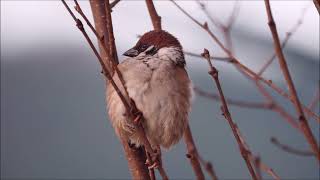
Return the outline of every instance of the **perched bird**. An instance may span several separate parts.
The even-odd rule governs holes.
[[[118,68],[123,76],[129,97],[134,100],[136,106],[142,113],[145,119],[142,123],[147,137],[152,147],[157,148],[163,147],[167,149],[178,142],[182,137],[187,126],[188,116],[190,110],[192,93],[191,82],[185,69],[186,64],[182,47],[177,38],[165,31],[161,30],[159,31],[151,31],[144,34],[139,40],[133,48],[125,52],[124,55],[129,57],[122,61],[118,66]],[[126,110],[119,97],[112,86],[108,86],[106,99],[107,103],[109,116],[117,134],[126,138],[128,142],[138,147],[143,145],[142,141],[137,134],[135,130],[135,126],[131,119],[126,115]],[[113,78],[124,94],[124,89],[121,84],[118,76],[116,72]]]

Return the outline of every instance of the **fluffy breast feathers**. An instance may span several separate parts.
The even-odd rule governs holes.
[[[160,49],[156,55],[152,56],[147,56],[143,54],[133,58],[129,58],[125,60],[118,66],[126,83],[127,88],[129,95],[135,102],[137,107],[143,114],[145,118],[143,124],[147,136],[152,146],[160,146],[168,148],[177,143],[181,138],[186,128],[191,104],[192,89],[190,80],[184,66],[185,62],[182,52],[178,49],[171,47]],[[124,107],[113,87],[109,85],[107,91],[107,97],[108,113],[111,120],[112,124],[116,130],[117,134],[126,137],[132,143],[138,146],[143,144],[135,132],[135,127],[131,120],[126,116]],[[115,74],[114,79],[118,86],[122,88],[117,75]]]

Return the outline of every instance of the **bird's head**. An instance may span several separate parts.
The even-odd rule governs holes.
[[[135,57],[139,55],[139,54],[143,52],[147,54],[148,55],[153,55],[158,52],[161,48],[165,48],[172,47],[177,48],[182,51],[182,47],[179,41],[174,36],[167,32],[162,30],[154,30],[146,33],[142,36],[141,37],[134,47],[125,52],[123,55],[131,57]]]

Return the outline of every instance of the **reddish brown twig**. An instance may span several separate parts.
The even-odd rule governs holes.
[[[239,136],[242,143],[248,152],[248,156],[255,166],[255,167],[257,174],[261,173],[261,170],[267,173],[272,177],[277,180],[280,180],[280,177],[274,172],[272,168],[269,167],[261,161],[260,157],[256,156],[254,156],[245,140],[239,130],[238,126],[235,123],[235,128]],[[261,174],[256,176],[259,178],[257,179],[261,179]]]
[[[320,81],[317,89],[318,90],[316,90],[312,99],[309,105],[308,106],[309,109],[312,110],[316,108],[317,103],[319,103],[320,99]],[[320,123],[320,121],[317,122]]]
[[[153,26],[155,30],[159,30],[163,29],[161,27],[161,18],[157,13],[152,0],[147,0],[145,1],[149,12],[149,14],[151,18]]]
[[[303,23],[303,19],[306,13],[308,6],[302,10],[301,15],[296,23],[286,34],[286,35],[281,45],[282,50],[284,48],[289,40],[292,36],[298,29],[302,24]],[[276,53],[273,53],[273,54],[269,59],[261,68],[257,73],[260,77],[270,65],[272,63],[276,56]]]
[[[242,156],[246,163],[248,169],[251,175],[254,180],[257,180],[257,177],[250,161],[249,156],[249,152],[242,141],[240,137],[235,124],[232,119],[231,115],[228,108],[227,102],[224,96],[224,94],[221,87],[218,75],[218,72],[215,67],[213,67],[212,63],[211,63],[209,51],[206,49],[204,49],[203,57],[206,59],[209,65],[209,73],[214,81],[218,89],[222,104],[221,109],[223,114],[225,118],[228,122],[230,127],[237,142]]]
[[[281,70],[288,86],[289,90],[290,93],[293,98],[294,102],[294,106],[296,110],[299,120],[300,126],[312,150],[316,156],[319,163],[320,161],[320,151],[316,140],[309,126],[308,122],[305,117],[304,112],[299,99],[293,82],[290,73],[284,56],[282,51],[280,42],[278,34],[276,27],[276,25],[273,18],[270,5],[269,0],[265,0],[265,4],[268,17],[268,24],[270,28],[272,35],[273,38],[275,51],[277,55]]]
[[[250,155],[250,158],[252,162],[253,160],[255,167],[258,177],[258,179],[262,179],[261,172],[261,170],[267,173],[268,174],[276,180],[280,180],[280,177],[275,173],[273,169],[269,167],[265,164],[261,162],[261,160],[259,156]]]
[[[320,16],[320,0],[313,0],[315,6]]]
[[[189,158],[190,162],[198,180],[204,180],[205,178],[201,168],[200,162],[199,162],[197,149],[194,142],[191,131],[189,124],[188,124],[184,134],[184,138],[187,150],[187,157]]]
[[[202,24],[188,13],[182,8],[174,1],[170,0],[176,7],[188,17],[195,23],[208,33],[209,35],[219,46],[228,56],[231,60],[229,62],[235,65],[241,72],[245,74],[249,77],[255,82],[257,80],[262,82],[270,87],[274,90],[280,95],[288,99],[292,102],[294,102],[294,101],[293,97],[289,95],[280,88],[275,85],[271,80],[267,80],[262,77],[258,75],[252,70],[243,64],[236,58],[234,56],[231,51],[227,49],[209,28],[207,24],[207,23]],[[318,115],[317,115],[305,106],[303,104],[303,107],[304,111],[314,118],[316,119],[320,119]]]
[[[234,125],[236,130],[241,141],[245,148],[248,152],[248,156],[251,161],[256,166],[258,166],[254,168],[256,169],[260,169],[258,171],[262,170],[269,174],[270,176],[277,180],[278,180],[281,178],[273,171],[274,170],[263,163],[262,162],[259,156],[254,156],[252,152],[251,152],[249,147],[242,135],[240,131],[239,130],[238,126],[235,123]],[[261,179],[261,175],[257,175],[259,176],[257,177]]]
[[[309,151],[297,150],[299,149],[294,148],[284,144],[280,143],[279,140],[274,137],[271,137],[270,140],[275,146],[289,153],[301,156],[315,156],[315,154],[313,152]]]

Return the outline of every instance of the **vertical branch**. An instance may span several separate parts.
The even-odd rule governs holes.
[[[153,26],[155,30],[160,30],[162,29],[161,22],[161,18],[157,13],[152,0],[146,0],[146,3],[149,13]]]
[[[258,179],[256,174],[253,168],[249,158],[249,152],[247,149],[240,136],[236,126],[232,119],[231,115],[229,111],[228,106],[221,87],[218,75],[218,72],[216,68],[214,67],[213,66],[210,59],[209,51],[206,49],[204,49],[203,57],[208,61],[209,67],[210,68],[209,73],[212,77],[218,89],[222,104],[221,109],[225,118],[228,122],[235,138],[238,144],[240,152],[242,156],[246,163],[248,169],[251,175],[252,179],[256,180]]]
[[[117,53],[115,42],[115,38],[114,38],[112,22],[111,13],[111,8],[109,2],[109,0],[107,0],[105,4],[106,20],[106,24],[108,32],[109,47],[109,51],[112,58],[115,63],[116,61],[117,65],[119,62],[118,58]]]
[[[104,1],[98,0],[92,0],[88,1],[90,2],[91,9],[93,16],[95,24],[95,28],[97,32],[101,37],[100,37],[106,46],[107,45],[109,44],[108,33],[106,25],[106,18],[104,4],[105,4]],[[106,52],[102,49],[104,49],[103,45],[98,38],[99,45],[99,48],[101,56],[102,57],[104,62],[107,66],[107,68],[113,75],[113,70],[112,66],[110,58],[109,60]]]
[[[101,39],[99,39],[99,44],[101,57],[104,59],[104,63],[108,66],[107,67],[106,71],[104,68],[104,74],[107,70],[108,71],[113,73],[114,69],[112,66],[113,63],[118,64],[118,62],[111,59],[110,60],[110,56],[107,48],[103,48],[106,46],[104,45],[109,45],[109,33],[107,28],[107,24],[105,6],[105,2],[100,0],[90,0],[90,2],[91,8],[95,23],[96,30],[98,34],[100,34],[103,39],[104,43],[100,43]],[[120,137],[128,163],[129,169],[133,178],[136,179],[150,179],[148,172],[148,169],[145,164],[146,159],[144,151],[142,148],[136,149],[130,148],[128,144],[124,138]],[[115,47],[114,49],[111,50],[115,50]]]
[[[131,148],[125,138],[120,137],[126,157],[128,162],[129,170],[133,179],[143,179],[150,180],[150,177],[148,173],[148,169],[146,165],[145,164],[146,158],[144,149],[142,147],[138,148]]]
[[[317,144],[317,142],[309,126],[308,122],[305,117],[303,109],[299,99],[293,82],[290,73],[284,56],[282,51],[280,42],[277,30],[276,25],[273,18],[270,5],[269,0],[265,0],[265,4],[268,17],[268,24],[270,28],[272,35],[274,43],[274,46],[283,75],[286,80],[290,94],[293,98],[294,103],[293,103],[298,115],[299,119],[299,123],[303,132],[312,150],[316,156],[319,164],[320,161],[320,153],[319,148]]]

